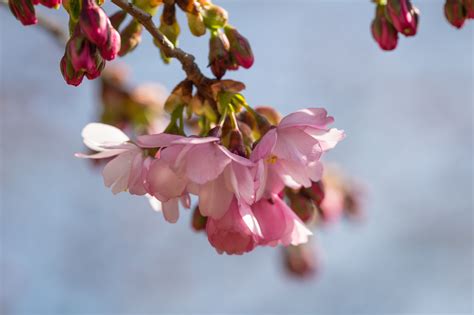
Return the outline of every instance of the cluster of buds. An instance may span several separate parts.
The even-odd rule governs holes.
[[[259,246],[291,245],[296,246],[307,242],[312,233],[295,211],[285,200],[286,191],[308,189],[321,180],[323,167],[320,161],[325,152],[335,147],[344,137],[343,131],[326,127],[334,121],[323,108],[313,108],[297,111],[281,119],[278,113],[268,107],[255,110],[247,104],[243,95],[237,92],[244,88],[242,83],[224,80],[213,83],[211,87],[212,95],[204,97],[198,90],[193,96],[194,85],[185,80],[175,88],[165,104],[165,109],[171,113],[171,119],[164,132],[141,136],[133,141],[120,130],[108,125],[97,123],[86,126],[82,133],[86,146],[98,153],[90,155],[77,154],[78,156],[96,159],[111,159],[105,166],[103,172],[105,185],[112,188],[113,193],[127,191],[131,194],[147,196],[153,208],[162,211],[165,219],[173,224],[179,219],[179,204],[188,209],[191,205],[190,195],[197,195],[197,201],[192,220],[194,230],[205,230],[210,243],[219,253],[242,254],[250,251]],[[199,129],[195,135],[185,136],[185,116],[197,116]]]
[[[444,7],[444,11],[446,18],[450,24],[459,29],[464,25],[466,19],[474,19],[474,0],[446,0]]]
[[[379,45],[381,49],[389,51],[396,48],[398,41],[398,33],[408,37],[413,36],[417,33],[419,18],[419,10],[414,6],[412,4],[410,0],[374,0],[376,3],[375,17],[371,25],[372,36]]]
[[[121,43],[120,35],[112,25],[105,12],[96,4],[94,0],[83,0],[82,7],[78,22],[74,27],[73,33],[66,45],[65,52],[60,64],[60,69],[65,80],[68,84],[76,86],[80,84],[85,76],[90,80],[97,78],[101,73],[105,65],[105,60],[114,60],[119,51]]]
[[[40,4],[49,8],[58,9],[61,4],[61,0],[8,0],[8,4],[11,11],[14,16],[24,25],[32,25],[37,23],[37,20],[34,6]]]

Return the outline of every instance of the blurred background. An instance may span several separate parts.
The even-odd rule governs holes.
[[[321,270],[315,278],[303,280],[292,278],[284,270],[280,249],[262,248],[240,257],[218,255],[203,235],[190,230],[190,212],[184,212],[176,225],[167,224],[161,215],[151,210],[145,199],[124,194],[114,196],[103,184],[100,173],[84,160],[74,159],[73,153],[84,150],[79,133],[88,122],[97,121],[98,81],[86,81],[78,89],[65,84],[59,71],[59,61],[64,52],[49,35],[37,27],[23,27],[4,7],[0,8],[1,200],[1,314],[130,314],[134,313],[337,314],[470,314],[473,310],[473,201],[472,197],[473,101],[473,21],[468,21],[462,30],[456,30],[445,20],[442,9],[443,1],[414,1],[421,11],[419,33],[413,38],[401,38],[397,50],[388,53],[381,51],[371,37],[369,26],[374,14],[374,5],[368,1],[279,1],[262,0],[214,1],[230,12],[230,20],[251,42],[257,60],[251,69],[228,73],[226,77],[243,81],[248,86],[244,94],[251,105],[273,105],[285,114],[303,107],[325,107],[336,119],[335,126],[346,130],[347,138],[326,158],[341,165],[345,171],[365,182],[367,187],[366,220],[359,224],[342,223],[316,231],[315,238],[322,260]],[[133,69],[129,80],[134,83],[160,82],[170,91],[184,76],[179,64],[163,65],[149,35],[145,35],[141,45],[132,53],[114,63],[125,63]],[[184,49],[193,53],[207,74],[207,39],[192,38],[183,23],[181,42]],[[49,15],[66,24],[65,13],[39,9],[40,13]]]

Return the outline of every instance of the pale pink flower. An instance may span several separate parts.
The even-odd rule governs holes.
[[[276,195],[274,195],[269,199],[264,198],[255,203],[251,208],[259,225],[262,234],[262,238],[259,243],[261,245],[267,245],[274,246],[281,244],[285,246],[302,244],[307,242],[309,236],[313,234],[298,217],[294,212],[281,198]]]
[[[219,139],[214,137],[186,137],[162,134],[139,137],[138,143],[143,147],[161,148],[156,160],[152,163],[147,179],[149,193],[164,202],[175,198],[179,198],[188,192],[199,196],[199,207],[202,215],[220,219],[228,209],[234,195],[239,202],[253,203],[255,197],[253,177],[250,168],[255,165],[249,160],[232,153],[226,148],[218,144]]]
[[[82,131],[82,135],[84,144],[91,149],[98,152],[94,154],[88,155],[77,153],[75,157],[84,158],[99,159],[116,157],[106,164],[102,172],[104,180],[104,184],[108,187],[112,187],[113,194],[128,190],[131,194],[142,195],[146,193],[143,182],[145,173],[150,162],[150,158],[145,158],[142,149],[136,145],[130,142],[130,139],[118,128],[108,125],[100,123],[89,123]]]
[[[325,151],[334,148],[336,144],[344,138],[344,132],[337,129],[327,129],[327,125],[334,121],[333,117],[327,116],[326,110],[318,108],[312,108],[298,111],[283,118],[278,126],[268,131],[259,142],[252,153],[250,159],[258,164],[256,171],[256,183],[258,187],[257,200],[262,196],[267,197],[282,190],[286,186],[296,189],[303,187],[310,187],[312,182],[320,180],[322,175],[322,165],[319,158]]]
[[[246,252],[253,250],[258,243],[261,236],[260,228],[250,207],[243,202],[239,204],[236,198],[233,198],[228,209],[227,210],[222,218],[216,219],[209,217],[207,221],[206,228],[208,239],[212,246],[221,254],[224,252],[228,254],[235,254],[240,255]]]

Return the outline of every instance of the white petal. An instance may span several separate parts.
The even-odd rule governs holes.
[[[81,134],[84,142],[86,146],[93,150],[97,151],[101,151],[105,150],[101,147],[108,145],[118,145],[122,143],[126,142],[130,140],[127,135],[117,128],[113,126],[100,123],[90,123],[84,127]]]

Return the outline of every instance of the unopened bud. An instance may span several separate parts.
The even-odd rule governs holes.
[[[82,10],[80,15],[79,24],[82,31],[89,40],[93,43],[100,47],[107,42],[110,24],[109,23],[108,18],[104,10],[97,5],[94,0],[84,0]]]
[[[96,52],[94,57],[95,62],[95,66],[93,68],[88,70],[85,74],[88,79],[91,80],[95,79],[100,76],[105,66],[105,62],[106,63],[98,52]]]
[[[237,129],[234,129],[230,131],[229,140],[229,151],[237,155],[241,156],[246,157],[246,152],[245,145],[244,145],[242,133]]]
[[[67,55],[75,71],[82,71],[86,72],[91,71],[96,67],[94,55],[96,51],[96,46],[89,42],[83,35],[76,32],[69,40],[66,46]]]
[[[209,55],[208,57],[211,70],[217,79],[221,79],[225,75],[229,61],[229,43],[225,34],[219,31],[215,31],[217,32],[212,32],[209,43]]]
[[[305,243],[296,246],[292,245],[285,248],[284,260],[287,271],[296,276],[305,278],[313,275],[317,271],[318,267],[318,262],[314,248],[312,243]]]
[[[119,52],[119,56],[123,56],[132,51],[138,46],[141,41],[141,37],[143,26],[135,20],[132,20],[127,26],[126,28],[122,30],[121,35],[121,47]]]
[[[447,0],[445,3],[444,7],[444,11],[446,18],[449,22],[452,25],[458,29],[462,27],[466,19],[467,15],[466,9],[463,4],[462,0]]]
[[[202,15],[199,13],[193,14],[195,13],[186,13],[188,24],[188,26],[191,32],[194,36],[198,36],[198,37],[203,35],[206,33],[206,29]]]
[[[220,126],[216,126],[209,130],[207,137],[215,137],[220,138],[222,135],[222,127]]]
[[[254,62],[254,58],[252,50],[250,45],[247,39],[238,32],[235,28],[226,25],[225,29],[225,33],[229,41],[230,47],[230,52],[231,54],[239,65],[247,69],[251,67]]]
[[[419,12],[417,8],[412,5],[410,0],[387,0],[386,10],[386,14],[390,21],[397,31],[401,33],[406,36],[412,36],[416,34],[417,30],[419,16]]]
[[[227,23],[228,18],[228,14],[226,10],[221,7],[212,4],[205,7],[202,14],[203,16],[203,20],[206,27],[212,30],[216,30],[224,27]]]
[[[70,85],[77,86],[82,82],[84,76],[84,72],[82,71],[75,71],[70,61],[67,57],[68,56],[64,55],[60,63],[60,69],[64,79],[65,79],[66,83]]]
[[[174,46],[177,46],[179,34],[180,34],[180,27],[176,19],[175,13],[175,9],[174,5],[168,6],[166,4],[163,13],[160,20],[161,21],[159,29]],[[164,54],[164,53],[161,49],[161,47],[158,42],[154,40],[155,45],[160,48],[162,60],[166,63],[170,63],[170,58]]]
[[[322,181],[317,181],[319,182],[313,182],[311,187],[310,190],[310,194],[311,198],[317,207],[320,207],[325,195],[324,190],[324,186]]]
[[[32,25],[37,23],[37,19],[35,15],[35,11],[32,0],[8,0],[9,7],[12,13],[15,17],[17,19],[24,25]]]
[[[377,5],[376,10],[376,15],[371,25],[372,36],[379,45],[381,49],[388,51],[395,49],[397,45],[398,39],[398,33],[394,26],[390,23],[386,17],[385,12],[385,5]]]
[[[278,125],[280,121],[282,118],[281,114],[275,109],[273,107],[267,106],[260,106],[255,108],[255,111],[260,114],[264,116],[272,125]]]
[[[121,39],[120,35],[116,29],[115,29],[109,24],[109,35],[107,40],[105,44],[100,47],[100,53],[105,60],[110,60],[108,61],[115,59],[121,47]]]

